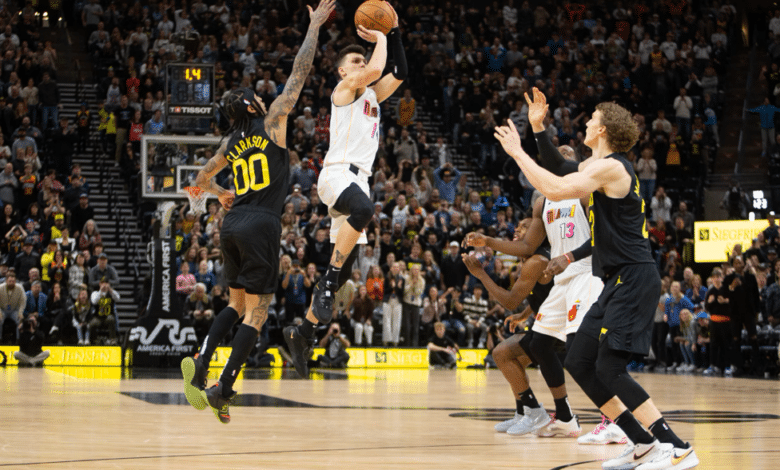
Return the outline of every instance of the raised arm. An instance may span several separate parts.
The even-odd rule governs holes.
[[[528,118],[532,128],[539,150],[539,161],[542,167],[558,176],[561,176],[578,171],[578,164],[572,161],[566,160],[554,146],[551,139],[544,126],[544,119],[548,111],[549,105],[547,105],[545,95],[535,87],[533,89],[533,102],[527,93],[525,93],[525,98],[528,105]]]
[[[398,16],[394,10],[394,18],[393,27],[387,37],[387,48],[394,62],[394,65],[392,73],[385,75],[373,88],[377,96],[377,100],[381,103],[393,94],[407,76],[408,72],[408,68],[402,41],[402,34],[399,27]],[[388,1],[383,2],[392,9]]]
[[[387,38],[381,32],[373,30],[367,30],[362,26],[358,26],[358,35],[366,41],[376,43],[370,60],[362,70],[358,73],[354,73],[340,81],[334,90],[333,97],[334,104],[343,105],[353,102],[355,98],[355,91],[367,87],[372,83],[379,80],[386,64],[387,54]]]
[[[556,201],[567,199],[584,197],[599,189],[603,188],[608,197],[621,198],[626,196],[630,190],[631,177],[621,163],[614,159],[607,159],[589,160],[590,164],[583,166],[583,170],[560,177],[553,174],[538,165],[522,148],[519,136],[513,122],[509,121],[508,126],[497,127],[495,135],[505,150],[517,163],[531,184],[549,199]]]
[[[274,101],[269,108],[265,121],[265,128],[274,143],[282,147],[286,147],[287,118],[297,101],[313,63],[320,27],[328,18],[335,6],[335,0],[321,0],[316,10],[312,10],[311,6],[307,6],[310,16],[310,24],[305,38],[294,61],[293,68],[283,91]]]

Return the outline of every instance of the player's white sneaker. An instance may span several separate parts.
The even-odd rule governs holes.
[[[694,468],[700,463],[691,445],[687,448],[678,448],[672,447],[666,449],[652,461],[639,465],[635,470],[684,470]],[[672,444],[665,444],[665,446],[672,446]]]
[[[515,411],[514,417],[508,420],[502,422],[495,425],[494,428],[497,432],[506,432],[513,426],[521,421],[525,414],[520,414]],[[530,408],[523,406],[524,413],[530,412]]]
[[[673,448],[673,444],[662,444],[657,440],[650,444],[633,444],[627,445],[624,451],[620,456],[602,463],[603,470],[630,470],[637,469],[641,464],[655,461],[658,458]]]
[[[507,434],[517,436],[535,432],[548,424],[552,420],[540,402],[539,408],[524,408],[526,413],[520,421],[507,430]]]
[[[583,435],[578,438],[578,444],[585,445],[597,445],[620,444],[628,444],[628,438],[627,437],[620,427],[615,424],[605,416],[602,416],[602,422],[595,427],[590,433]]]
[[[576,437],[581,434],[582,430],[578,422],[578,418],[575,414],[571,420],[567,422],[556,419],[554,413],[551,416],[551,421],[544,427],[535,432],[538,437],[554,437],[558,436],[563,437]]]

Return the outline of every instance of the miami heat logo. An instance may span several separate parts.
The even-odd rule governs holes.
[[[580,306],[579,301],[576,302],[568,312],[568,320],[569,322],[573,322],[577,316],[578,310]]]
[[[543,314],[542,313],[538,313],[536,317],[536,321],[541,321],[541,320],[543,316]]]

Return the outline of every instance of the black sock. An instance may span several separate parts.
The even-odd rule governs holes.
[[[239,320],[239,316],[236,310],[228,306],[221,311],[214,320],[208,334],[205,339],[201,348],[199,355],[204,365],[208,368],[213,354],[215,350],[230,331],[235,323]]]
[[[660,442],[673,444],[676,448],[687,448],[687,446],[670,428],[663,417],[652,424],[649,429],[650,431]]]
[[[305,318],[304,317],[302,324],[298,328],[299,333],[306,338],[311,338],[314,334],[314,330],[316,326],[314,323]]]
[[[524,411],[523,406],[524,406],[522,400],[516,400],[516,410],[517,414],[522,415],[524,415]]]
[[[529,387],[526,391],[520,393],[520,398],[524,406],[534,409],[540,406],[533,393]]]
[[[556,410],[556,419],[560,421],[569,422],[573,418],[567,396],[559,399],[554,399]]]
[[[650,444],[654,441],[654,437],[643,428],[630,411],[626,410],[618,416],[613,422],[620,427],[634,444]]]
[[[259,332],[257,329],[243,323],[239,328],[232,344],[232,350],[228,360],[223,370],[219,381],[223,386],[222,391],[223,397],[227,398],[233,391],[232,387],[238,374],[249,355],[255,345]]]
[[[334,285],[334,286],[338,284],[338,279],[340,274],[341,268],[336,268],[333,264],[329,264],[326,272],[323,278],[327,285]]]

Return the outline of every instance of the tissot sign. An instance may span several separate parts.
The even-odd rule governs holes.
[[[211,116],[213,113],[213,106],[169,106],[168,111],[170,115],[191,116]]]
[[[153,242],[152,257],[152,288],[145,315],[139,319],[130,332],[128,339],[128,348],[133,349],[132,366],[168,366],[177,364],[185,356],[194,354],[197,348],[197,340],[191,320],[183,318],[181,305],[175,290],[175,281],[177,272],[175,239],[157,239]]]

